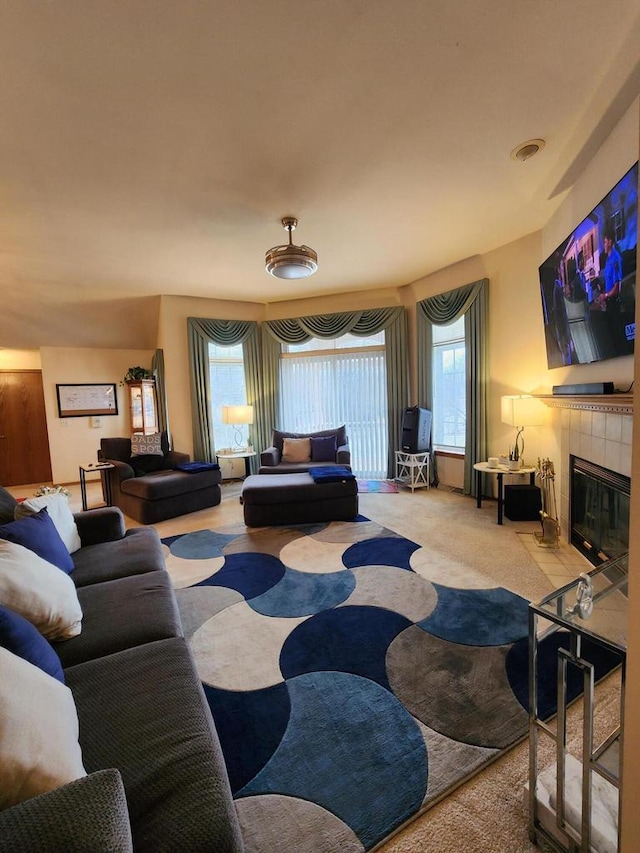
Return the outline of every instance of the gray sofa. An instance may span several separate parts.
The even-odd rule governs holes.
[[[311,433],[300,433],[286,432],[274,429],[272,433],[272,445],[261,453],[260,460],[259,474],[287,474],[307,472],[311,467],[330,465],[350,466],[351,456],[345,424],[337,428]],[[314,459],[314,453],[313,440],[311,449],[312,453],[311,458],[305,462],[289,462],[283,461],[283,447],[285,438],[331,439],[335,436],[335,451],[331,458],[326,458],[326,453],[318,453],[318,458]]]
[[[58,654],[78,712],[82,760],[88,776],[0,811],[0,850],[15,853],[92,851],[205,851],[231,853],[244,849],[216,729],[188,646],[184,638],[175,597],[165,566],[160,540],[154,528],[125,529],[122,511],[112,506],[74,515],[83,547],[72,555],[75,567],[72,573],[83,612],[82,634],[52,645]]]
[[[170,450],[166,432],[161,433],[163,456],[131,456],[131,439],[126,437],[102,438],[98,459],[112,464],[114,468],[105,470],[102,475],[109,478],[112,503],[119,508],[128,516],[143,524],[151,524],[188,513],[218,505],[221,499],[221,474],[218,467],[196,472],[188,472],[176,469],[177,465],[189,462],[189,455]]]

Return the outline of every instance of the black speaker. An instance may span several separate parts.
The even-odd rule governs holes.
[[[540,520],[540,511],[542,508],[540,488],[534,485],[523,485],[507,485],[504,489],[504,515],[512,521],[529,521]]]
[[[401,449],[405,452],[413,454],[429,450],[430,442],[432,412],[416,406],[411,408],[406,408],[403,413],[401,443]]]

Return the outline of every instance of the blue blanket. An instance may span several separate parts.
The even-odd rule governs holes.
[[[220,468],[219,464],[199,461],[180,463],[175,466],[175,470],[178,470],[193,473],[210,470],[219,470]]]
[[[315,483],[331,483],[349,480],[354,480],[355,476],[350,469],[345,466],[320,466],[316,467],[311,467],[308,472]]]

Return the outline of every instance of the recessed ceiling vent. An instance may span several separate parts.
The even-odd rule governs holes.
[[[515,147],[511,152],[511,159],[523,162],[529,159],[539,152],[546,144],[544,140],[540,139],[530,139]]]

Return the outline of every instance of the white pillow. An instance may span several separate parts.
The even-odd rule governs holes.
[[[164,456],[161,444],[161,433],[156,433],[147,435],[135,434],[131,435],[131,456],[153,455]]]
[[[308,462],[311,458],[311,438],[283,438],[283,447],[282,462],[289,463]]]
[[[76,523],[68,503],[67,497],[62,494],[54,494],[45,496],[30,498],[18,504],[13,512],[16,520],[39,512],[43,507],[47,508],[48,513],[70,554],[81,548],[81,542]]]
[[[4,540],[0,540],[0,603],[19,613],[31,622],[48,639],[67,639],[81,633],[82,612],[75,586],[69,575],[23,546]]]
[[[0,684],[4,685],[0,693],[0,810],[56,788],[87,775],[82,763],[82,756],[78,738],[79,724],[73,697],[69,688],[37,667],[0,647]]]

